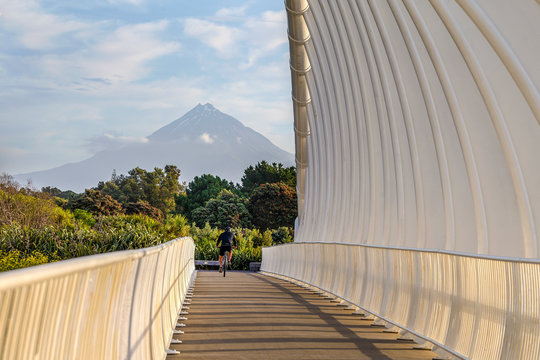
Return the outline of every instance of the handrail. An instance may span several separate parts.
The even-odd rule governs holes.
[[[178,314],[194,271],[194,244],[192,238],[180,238],[155,247],[89,256],[12,271],[0,275],[0,359],[164,359],[172,336]]]
[[[334,245],[355,246],[359,246],[368,248],[383,249],[399,250],[430,253],[437,254],[443,254],[474,258],[522,263],[527,263],[540,264],[540,259],[532,258],[506,257],[500,256],[469,253],[454,251],[434,249],[416,248],[392,246],[387,246],[368,244],[351,243],[341,242],[335,242]],[[305,242],[295,241],[295,244],[328,244],[328,242],[315,241],[311,242]],[[283,243],[272,246],[275,247],[290,245],[287,243]]]
[[[433,350],[445,356],[476,359],[540,359],[540,271],[540,262],[535,259],[523,259],[481,256],[433,250],[413,249],[355,244],[313,242],[295,243],[263,248],[263,259],[261,271],[284,276],[321,289],[386,321],[389,326],[395,325],[412,335],[420,342],[428,341],[434,344]]]

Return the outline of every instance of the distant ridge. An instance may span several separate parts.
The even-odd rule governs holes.
[[[288,166],[294,165],[294,156],[276,146],[261,134],[246,126],[236,119],[218,110],[212,104],[198,105],[181,117],[151,134],[146,143],[130,144],[122,147],[99,152],[90,158],[76,163],[70,163],[48,170],[16,175],[15,179],[22,183],[26,183],[27,179],[31,179],[35,187],[54,186],[64,190],[82,191],[86,188],[95,187],[98,182],[110,179],[113,169],[119,174],[124,174],[131,169],[138,166],[147,169],[151,169],[169,164],[177,165],[181,171],[181,181],[190,181],[193,177],[207,173],[213,174],[234,182],[239,182],[245,168],[260,161],[280,162]]]

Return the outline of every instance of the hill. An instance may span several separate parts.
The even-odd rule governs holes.
[[[113,169],[120,175],[137,166],[148,170],[169,164],[178,166],[181,170],[181,181],[189,181],[197,175],[209,173],[235,182],[239,182],[245,168],[263,160],[270,162],[280,162],[287,166],[294,166],[294,156],[276,146],[261,134],[244,125],[238,120],[220,111],[210,104],[200,104],[181,117],[151,134],[146,143],[130,144],[119,148],[101,151],[90,158],[76,163],[70,163],[48,170],[16,175],[15,179],[23,183],[30,178],[35,187],[54,186],[64,190],[72,190],[78,192],[96,185],[100,181],[110,179]]]

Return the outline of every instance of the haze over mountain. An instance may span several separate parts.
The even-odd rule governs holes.
[[[131,144],[118,148],[100,151],[90,158],[80,162],[67,164],[48,170],[16,175],[15,179],[24,184],[29,178],[35,187],[54,186],[64,190],[82,191],[86,188],[95,187],[98,182],[110,179],[113,169],[118,174],[125,174],[133,168],[138,166],[148,170],[168,164],[177,165],[181,171],[181,181],[190,181],[193,177],[207,173],[213,174],[234,182],[239,182],[245,168],[263,160],[270,162],[280,162],[287,166],[294,165],[294,155],[283,150],[273,144],[264,136],[207,103],[203,105],[200,104],[178,119],[163,127],[147,137],[148,141],[144,143]]]

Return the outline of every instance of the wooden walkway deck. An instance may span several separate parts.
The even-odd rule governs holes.
[[[372,320],[366,320],[316,294],[284,281],[258,274],[242,272],[228,272],[226,279],[216,271],[198,271],[192,301],[182,335],[175,335],[176,339],[182,340],[183,344],[171,345],[172,349],[178,350],[182,354],[168,356],[167,360],[186,359],[312,359],[431,359],[437,355],[430,351],[413,349],[414,343],[396,340],[397,334],[383,332],[384,328],[370,326]]]

